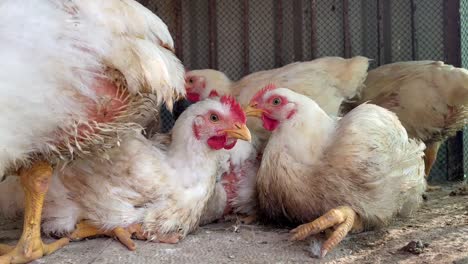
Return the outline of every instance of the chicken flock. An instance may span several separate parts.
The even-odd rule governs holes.
[[[435,160],[440,144],[466,125],[468,97],[468,71],[437,61],[397,62],[368,71],[369,59],[359,56],[352,58],[326,57],[306,62],[296,62],[280,68],[254,73],[234,82],[221,72],[209,69],[184,72],[184,68],[174,53],[174,44],[167,27],[161,19],[134,0],[33,0],[23,1],[5,0],[0,4],[2,68],[0,82],[0,104],[3,110],[0,116],[0,176],[7,176],[0,184],[0,214],[9,217],[24,214],[23,232],[16,246],[0,245],[0,263],[25,263],[54,252],[74,240],[101,235],[115,237],[130,250],[137,249],[131,238],[176,244],[199,226],[237,214],[246,222],[287,223],[298,226],[291,231],[291,240],[301,240],[325,230],[333,230],[316,254],[324,258],[347,234],[384,226],[397,216],[409,216],[415,212],[427,187],[426,179]],[[193,102],[178,118],[170,134],[146,134],[159,124],[158,110],[163,103],[170,109],[174,102],[184,97]],[[43,244],[40,232],[62,238],[50,244]]]

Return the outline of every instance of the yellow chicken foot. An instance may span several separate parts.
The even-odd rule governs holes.
[[[303,240],[309,236],[313,235],[332,227],[335,229],[323,244],[321,248],[321,258],[322,258],[339,243],[340,243],[350,230],[357,231],[362,231],[362,222],[360,218],[353,209],[347,206],[342,206],[331,210],[322,216],[310,223],[304,224],[292,230],[293,235],[290,240]]]
[[[69,243],[69,239],[65,238],[56,241],[50,244],[44,244],[41,239],[40,228],[42,209],[45,195],[46,195],[53,169],[47,162],[35,162],[30,169],[22,169],[19,171],[20,181],[25,194],[25,210],[23,231],[20,239],[17,245],[13,247],[6,245],[0,245],[0,253],[3,254],[0,258],[0,264],[19,263],[26,263],[35,260],[52,253]]]
[[[172,233],[166,234],[156,233],[152,235],[147,232],[144,232],[144,231],[141,224],[134,224],[130,226],[129,225],[128,229],[131,234],[136,238],[140,240],[146,240],[155,242],[171,244],[175,244],[179,242],[182,237],[179,233]]]
[[[115,228],[112,230],[106,231],[101,229],[86,221],[82,221],[77,224],[75,231],[68,237],[73,240],[80,240],[85,238],[98,236],[102,235],[103,236],[114,237],[118,239],[122,244],[132,251],[136,250],[136,246],[134,242],[133,242],[131,238],[132,234],[130,230],[120,227]]]

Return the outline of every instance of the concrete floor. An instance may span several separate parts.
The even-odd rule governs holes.
[[[409,219],[398,219],[390,226],[382,230],[350,235],[322,261],[310,257],[308,250],[308,242],[293,243],[288,241],[288,230],[256,225],[247,225],[239,226],[234,223],[219,223],[202,227],[177,245],[169,245],[138,241],[136,252],[129,251],[116,241],[109,238],[100,238],[74,242],[57,252],[32,263],[54,263],[58,264],[79,263],[267,263],[458,263],[468,263],[468,195],[464,194],[452,196],[448,194],[455,188],[451,186],[445,186],[442,190],[428,194],[428,199],[415,216]],[[12,244],[20,236],[21,220],[14,221],[2,219],[0,223],[0,242]],[[430,244],[418,255],[399,250],[410,242],[417,240]]]

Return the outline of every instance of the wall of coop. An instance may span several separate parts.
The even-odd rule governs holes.
[[[458,21],[462,34],[458,41],[462,40],[462,66],[468,66],[468,31],[463,29],[467,27],[468,7],[468,0],[390,0],[332,0],[328,1],[306,0],[237,0],[227,1],[205,0],[141,0],[140,2],[161,17],[167,23],[176,42],[177,54],[188,69],[216,68],[224,72],[232,79],[236,80],[249,73],[279,67],[295,61],[303,61],[325,56],[338,56],[347,57],[362,55],[373,59],[370,68],[397,61],[412,60],[440,60],[447,61],[447,47],[452,44],[447,41],[447,35],[457,31],[447,31],[448,20],[453,19],[453,10],[458,9],[462,19]],[[468,168],[468,138],[460,138],[440,148],[438,160],[430,175],[433,180],[445,180],[454,177],[447,174],[456,174],[455,179],[461,179]],[[174,121],[170,113],[163,111],[162,131],[169,131]],[[464,144],[461,153],[453,148],[453,144]],[[461,166],[462,173],[453,170],[454,165]]]

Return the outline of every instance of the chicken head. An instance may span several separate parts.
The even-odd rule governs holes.
[[[227,95],[231,94],[230,89],[231,81],[224,73],[214,70],[208,69],[203,70],[196,70],[190,71],[186,73],[185,82],[186,82],[185,87],[187,93],[187,97],[189,101],[195,102],[211,97],[215,97],[220,96]]]

